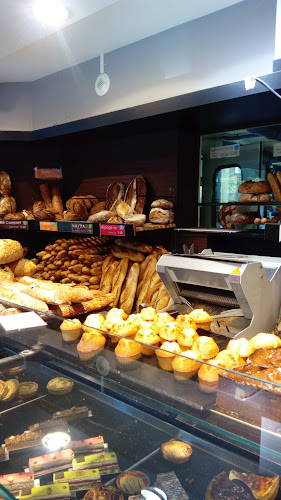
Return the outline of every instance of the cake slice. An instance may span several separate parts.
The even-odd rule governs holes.
[[[74,470],[87,469],[92,468],[98,468],[101,475],[106,474],[111,474],[119,472],[119,468],[116,455],[114,452],[103,452],[101,453],[97,453],[85,456],[78,457],[73,459],[72,465]]]
[[[63,483],[61,484],[54,484],[46,485],[38,487],[26,488],[20,491],[19,500],[39,500],[43,499],[48,498],[48,500],[69,500],[71,495],[68,483]]]
[[[57,467],[61,467],[66,468],[71,466],[72,461],[74,457],[74,452],[70,448],[66,450],[58,451],[48,454],[36,457],[30,458],[29,461],[29,470],[35,472],[48,470],[48,473],[51,472],[49,469],[56,469]]]
[[[99,484],[101,480],[99,470],[97,469],[84,469],[86,470],[66,471],[62,472],[58,472],[53,475],[53,483],[68,483],[71,491],[78,491],[92,488],[98,484]]]
[[[35,423],[35,424],[29,426],[29,430],[33,431],[37,431],[39,430],[55,428],[54,431],[58,431],[67,432],[68,430],[68,422],[66,418],[59,418],[55,420],[53,419],[47,420],[39,423]]]
[[[89,438],[84,440],[72,441],[71,440],[65,448],[66,449],[71,448],[74,452],[75,454],[80,453],[89,453],[92,451],[97,452],[95,453],[102,452],[109,447],[108,446],[104,441],[103,436],[99,436],[97,437]]]
[[[240,500],[254,500],[255,497],[250,493],[246,492],[243,487],[232,482],[229,478],[226,472],[222,472],[213,478],[210,483],[207,489],[205,500],[228,500],[231,498],[236,498]]]
[[[5,439],[5,446],[8,451],[14,451],[31,447],[40,445],[42,444],[42,440],[45,434],[43,431],[31,431],[29,430],[19,435],[9,437]]]
[[[189,500],[189,497],[183,488],[178,478],[174,472],[168,472],[166,473],[162,473],[157,475],[156,485],[165,492],[169,500]]]
[[[52,415],[54,419],[58,419],[63,418],[67,419],[69,421],[75,420],[76,419],[88,417],[89,411],[87,406],[77,407],[75,406],[71,408],[70,409],[58,411],[56,412]]]
[[[267,477],[259,475],[252,473],[243,473],[233,470],[231,470],[229,474],[229,479],[242,481],[249,488],[256,499],[261,500],[275,500],[278,494],[279,486],[279,476]]]
[[[15,495],[16,494],[18,494],[20,490],[27,487],[32,488],[34,485],[34,473],[32,472],[22,472],[18,473],[15,473],[3,475],[0,475],[0,484]]]

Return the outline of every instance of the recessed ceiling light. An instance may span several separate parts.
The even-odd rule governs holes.
[[[34,16],[40,20],[43,24],[50,25],[58,26],[62,24],[66,20],[68,16],[68,11],[60,1],[61,0],[37,0],[33,8],[33,12]]]

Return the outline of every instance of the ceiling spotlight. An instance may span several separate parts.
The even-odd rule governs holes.
[[[70,441],[70,437],[67,433],[61,432],[54,432],[52,433],[46,434],[42,440],[42,444],[47,448],[52,451],[56,451],[65,447]]]
[[[33,8],[33,12],[34,16],[40,20],[43,24],[48,25],[58,26],[62,24],[66,20],[68,16],[68,11],[60,1],[61,0],[37,0]]]

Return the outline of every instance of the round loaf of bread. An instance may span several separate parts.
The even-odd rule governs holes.
[[[174,205],[173,204],[171,201],[164,199],[160,199],[153,201],[151,205],[151,208],[159,208],[167,210],[168,209],[172,209]]]
[[[7,264],[15,261],[16,260],[21,259],[23,256],[23,247],[18,241],[10,239],[0,239],[0,264]]]
[[[255,202],[269,202],[271,201],[270,194],[268,193],[254,194],[244,193],[239,197],[238,202],[244,202],[248,203]]]
[[[0,194],[6,195],[10,195],[11,191],[11,181],[8,173],[4,171],[1,171],[0,174]]]
[[[170,215],[169,210],[165,210],[160,208],[152,208],[149,214],[149,220],[151,223],[162,224],[167,224],[169,223]]]
[[[239,186],[238,191],[240,193],[258,194],[261,193],[271,193],[272,191],[270,184],[266,181],[259,181],[255,182],[251,180],[249,180],[244,182]]]

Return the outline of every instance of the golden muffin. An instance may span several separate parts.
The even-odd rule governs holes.
[[[243,358],[247,358],[248,357],[254,352],[254,348],[251,346],[249,341],[245,338],[240,338],[238,339],[234,339],[230,340],[226,348],[228,350],[235,352],[240,356]]]
[[[218,361],[220,366],[231,369],[241,366],[246,365],[245,360],[241,357],[240,357],[238,353],[230,350],[224,350],[220,352],[219,352],[215,359],[217,361]]]
[[[118,323],[119,323],[128,318],[128,316],[123,309],[113,308],[107,313],[105,321],[104,326],[109,332],[113,326]]]
[[[96,333],[90,332],[84,332],[80,341],[77,346],[79,357],[83,362],[90,359],[103,349],[106,342],[106,338],[100,333],[96,331]]]
[[[142,355],[142,345],[135,341],[130,339],[125,338],[121,338],[115,348],[115,352],[117,359],[119,363],[124,365],[129,364],[136,360],[140,359]]]
[[[132,323],[138,329],[142,327],[144,322],[142,319],[141,314],[139,313],[135,314],[131,314],[127,319],[127,323]]]
[[[180,332],[180,329],[178,325],[174,320],[173,322],[169,322],[164,325],[161,326],[159,330],[159,334],[161,342],[170,341],[168,342],[176,341],[178,336]]]
[[[119,322],[113,326],[110,330],[110,335],[111,343],[114,344],[118,343],[121,337],[126,337],[130,338],[135,336],[138,331],[138,327],[133,323],[127,322],[129,321],[120,321],[120,324]]]
[[[209,331],[211,326],[212,318],[207,312],[202,309],[196,309],[189,313],[189,317],[193,319],[195,322],[197,326],[197,328],[203,329]]]
[[[188,461],[192,453],[192,446],[187,443],[180,441],[175,440],[171,440],[161,445],[161,450],[162,454],[165,459],[174,463],[180,464],[184,463]]]
[[[196,359],[196,354],[189,350],[188,351],[182,352],[181,355],[177,355],[172,361],[172,366],[176,380],[184,380],[189,379],[196,375],[202,364]]]
[[[190,329],[191,328],[195,330],[196,330],[197,327],[195,321],[188,315],[190,314],[185,314],[183,315],[178,315],[176,319],[176,321],[180,328]]]
[[[161,346],[161,348],[156,350],[156,352],[158,363],[160,367],[161,368],[166,371],[173,371],[172,364],[173,359],[175,358],[176,354],[180,354],[181,350],[177,342],[171,342],[165,341]]]
[[[158,347],[160,343],[160,339],[158,335],[155,333],[153,329],[147,328],[143,328],[138,331],[138,332],[135,337],[135,341],[136,340],[143,343],[144,344],[150,345]],[[143,346],[142,351],[143,355],[151,356],[155,354],[155,349],[147,347],[148,346]]]
[[[206,364],[202,364],[198,372],[198,377],[201,391],[209,393],[217,391],[219,380],[219,374],[224,368],[218,368],[220,365],[219,361],[215,360],[208,361],[212,366]]]
[[[183,328],[180,332],[178,336],[177,340],[182,350],[192,349],[191,348],[193,344],[199,337],[199,336],[194,328]]]
[[[191,350],[196,353],[196,355],[200,357],[204,360],[206,360],[214,358],[219,352],[219,348],[213,338],[205,336],[201,336],[196,340],[192,346]]]
[[[91,331],[91,328],[95,328],[103,330],[105,330],[105,325],[104,327],[105,319],[102,314],[98,313],[96,314],[89,314],[83,324],[83,327],[84,331]]]
[[[281,342],[280,338],[273,334],[269,333],[260,333],[256,335],[251,339],[250,340],[250,345],[254,350],[262,348],[267,349],[273,349],[277,348],[281,346]]]
[[[155,316],[154,323],[160,328],[163,324],[164,326],[167,322],[171,322],[176,320],[169,314],[170,313],[164,312],[162,313],[157,313],[156,318]]]
[[[72,320],[65,320],[61,323],[60,327],[62,335],[64,341],[69,342],[77,339],[81,336],[83,332],[83,328],[81,323],[79,319],[74,319]]]
[[[155,320],[157,314],[156,310],[152,307],[145,307],[147,308],[143,308],[140,313],[142,320],[147,321],[154,321],[154,318]]]

